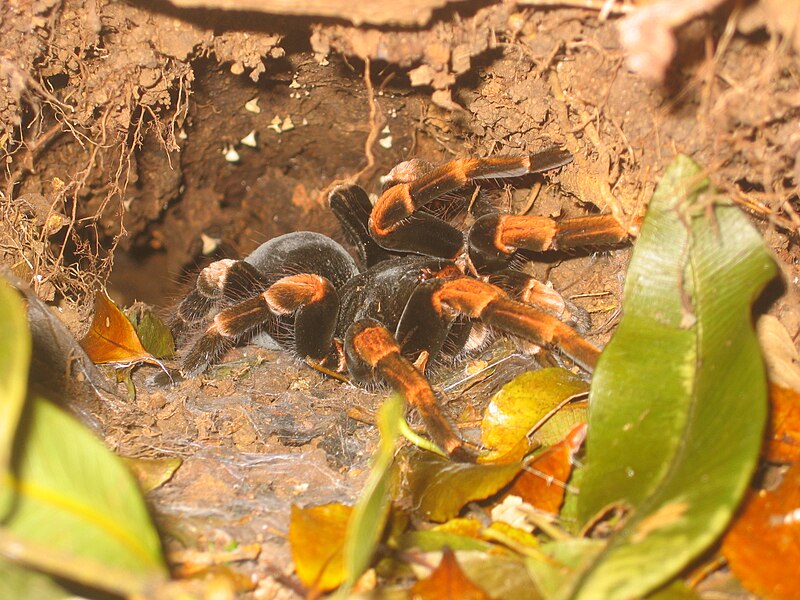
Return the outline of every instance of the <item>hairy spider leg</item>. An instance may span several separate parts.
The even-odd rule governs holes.
[[[569,163],[573,159],[568,152],[558,149],[551,149],[529,156],[456,159],[437,167],[412,181],[399,183],[385,190],[373,208],[369,222],[369,232],[382,248],[454,259],[463,249],[464,239],[461,232],[444,221],[430,214],[417,211],[438,197],[463,187],[472,181],[513,177],[554,169]]]
[[[506,267],[485,277],[488,282],[497,286],[514,299],[559,318],[580,331],[586,331],[590,325],[588,314],[583,310],[567,300],[555,289],[526,273]]]
[[[178,306],[170,324],[173,334],[179,335],[196,324],[208,318],[210,314],[261,291],[268,287],[268,283],[259,270],[246,262],[228,259],[224,259],[213,262],[198,274],[194,288]]]
[[[262,292],[217,313],[204,333],[192,347],[183,362],[183,371],[188,377],[201,373],[217,360],[244,335],[261,326],[266,326],[268,331],[277,324],[276,318],[291,315],[294,319],[294,351],[300,356],[324,363],[334,354],[338,364],[338,353],[333,342],[339,307],[339,298],[335,288],[327,278],[313,274],[300,274],[283,277]]]
[[[443,314],[462,315],[479,320],[488,325],[532,342],[540,346],[554,345],[558,347],[580,366],[590,372],[593,371],[600,353],[599,349],[584,339],[568,325],[552,315],[537,309],[527,304],[512,299],[499,287],[479,280],[464,277],[458,279],[444,280],[433,295],[434,307]]]
[[[391,333],[385,326],[373,319],[366,318],[358,321],[348,328],[345,338],[345,350],[347,362],[352,373],[376,373],[389,383],[393,388],[403,394],[408,404],[417,409],[425,424],[426,429],[431,436],[448,454],[459,460],[474,460],[474,457],[441,409],[433,389],[424,374],[407,358],[402,354],[400,346]]]
[[[369,217],[372,210],[372,205],[366,192],[360,186],[353,184],[337,186],[329,194],[329,205],[333,213],[337,218],[350,243],[354,246],[357,251],[362,265],[368,268],[391,257],[387,251],[379,246],[375,240],[370,236],[368,227]]]
[[[540,252],[552,250],[566,250],[588,246],[613,246],[625,241],[629,235],[628,230],[617,222],[611,214],[592,215],[557,221],[548,217],[517,215],[495,213],[485,215],[476,220],[468,234],[468,252],[472,263],[479,272],[486,272],[499,269],[508,263],[513,254],[520,248]]]

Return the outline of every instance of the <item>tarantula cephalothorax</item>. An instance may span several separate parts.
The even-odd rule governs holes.
[[[218,360],[227,349],[264,330],[280,344],[316,366],[348,375],[358,383],[380,378],[399,390],[420,413],[431,436],[454,457],[467,458],[470,452],[445,416],[424,373],[429,363],[445,354],[452,355],[475,347],[488,326],[541,345],[555,345],[587,371],[594,367],[599,351],[560,319],[568,309],[559,293],[513,268],[510,261],[518,249],[541,251],[620,243],[628,234],[609,214],[554,221],[546,217],[502,215],[478,197],[469,208],[476,219],[466,235],[431,211],[431,204],[475,181],[519,176],[558,168],[572,161],[569,153],[554,148],[529,156],[455,160],[436,167],[415,159],[394,167],[374,208],[363,189],[354,185],[338,186],[329,196],[330,206],[358,253],[363,271],[343,247],[320,233],[294,232],[267,241],[242,261],[220,260],[201,270],[195,287],[179,305],[173,325],[180,330],[210,319],[210,323],[182,360],[185,374],[196,375]]]

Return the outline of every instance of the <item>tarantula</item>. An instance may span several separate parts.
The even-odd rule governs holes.
[[[348,374],[357,383],[380,378],[405,395],[407,402],[420,412],[429,434],[453,457],[463,459],[473,455],[439,407],[435,394],[424,373],[428,364],[445,354],[451,355],[474,348],[487,326],[541,345],[556,345],[582,368],[592,371],[600,351],[559,318],[568,311],[564,299],[551,288],[514,269],[511,261],[518,249],[537,251],[562,250],[588,245],[616,245],[625,239],[628,233],[608,214],[555,221],[545,217],[502,214],[477,196],[470,209],[477,218],[466,234],[435,214],[430,206],[475,181],[521,176],[560,168],[573,160],[568,152],[552,148],[530,156],[457,159],[436,167],[416,159],[399,164],[385,179],[384,191],[373,207],[364,189],[352,184],[338,187],[329,194],[329,204],[361,260],[362,270],[343,247],[324,235],[308,232],[289,233],[266,242],[243,260],[220,260],[201,270],[194,288],[179,305],[173,322],[178,331],[211,319],[204,332],[193,342],[182,362],[187,377],[202,373],[231,347],[264,330],[285,348],[320,369]]]

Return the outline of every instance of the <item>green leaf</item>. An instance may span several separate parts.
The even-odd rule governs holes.
[[[169,328],[157,314],[147,305],[137,302],[123,312],[131,322],[145,350],[157,358],[170,358],[174,356],[176,351],[174,338]]]
[[[415,548],[423,552],[441,551],[446,547],[456,551],[465,550],[488,551],[492,546],[489,542],[471,537],[445,531],[424,530],[422,531],[409,531],[400,536],[397,544],[399,548],[404,550]]]
[[[602,550],[604,545],[602,541],[582,538],[569,538],[548,543],[540,546],[541,557],[531,557],[526,559],[527,569],[537,588],[544,598],[551,600],[565,600],[571,597],[571,584],[579,573],[586,569]],[[602,595],[595,598],[604,598]]]
[[[613,503],[628,509],[628,518],[576,584],[575,598],[628,598],[641,596],[665,583],[718,537],[738,504],[756,464],[767,409],[764,368],[751,322],[751,303],[777,270],[758,233],[736,207],[712,203],[696,163],[680,155],[668,169],[652,200],[627,275],[622,322],[599,361],[592,384],[586,466],[578,499],[578,513],[585,522]]]
[[[150,585],[166,576],[159,539],[150,519],[135,480],[120,459],[107,450],[89,431],[48,401],[33,397],[27,404],[23,422],[26,427],[19,429],[13,471],[0,482],[0,491],[15,493],[15,504],[0,527],[0,553],[40,570],[123,595],[139,594]]]
[[[24,405],[31,348],[31,343],[24,306],[17,292],[0,278],[0,477],[5,478],[11,465],[11,455],[20,414]],[[4,517],[9,509],[14,496],[7,493],[0,488],[0,518]]]
[[[559,513],[558,524],[570,534],[575,536],[579,535],[582,524],[579,520],[578,515],[578,501],[580,494],[584,472],[583,461],[578,461],[573,467],[572,473],[565,491],[564,500]]]
[[[393,394],[384,403],[379,411],[378,422],[381,437],[380,446],[373,460],[372,468],[361,495],[353,510],[344,546],[345,583],[340,593],[345,596],[348,590],[368,567],[384,529],[391,505],[391,500],[388,492],[392,474],[397,440],[400,433],[401,424],[405,419],[405,402],[401,395]]]

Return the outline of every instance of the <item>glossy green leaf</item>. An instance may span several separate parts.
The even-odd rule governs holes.
[[[10,464],[16,429],[25,398],[31,347],[30,338],[24,306],[17,292],[0,278],[0,477],[6,477]],[[14,497],[0,489],[0,519],[5,515]]]
[[[620,504],[629,510],[627,519],[575,585],[576,599],[639,597],[665,583],[718,537],[738,504],[756,463],[766,414],[766,392],[764,368],[751,322],[751,303],[775,273],[775,266],[759,235],[737,208],[727,204],[714,204],[697,164],[679,155],[667,171],[652,200],[627,275],[622,323],[599,361],[592,384],[586,466],[578,499],[578,514],[585,523],[611,504]]]
[[[379,449],[374,457],[371,471],[360,497],[354,508],[348,529],[344,547],[345,581],[342,591],[343,596],[368,567],[384,529],[391,505],[389,494],[389,485],[392,477],[395,451],[400,429],[405,417],[405,402],[399,394],[393,394],[384,403],[379,411],[378,422],[381,438]]]
[[[472,501],[484,499],[496,493],[510,482],[522,468],[522,462],[499,464],[482,464],[456,463],[432,453],[412,449],[402,454],[406,483],[405,488],[410,497],[411,508],[419,517],[437,522],[443,522],[456,516],[464,505]]]
[[[0,554],[12,557],[29,566],[92,586],[127,595],[138,593],[166,576],[160,543],[135,480],[119,458],[113,455],[85,428],[48,401],[34,397],[27,403],[23,427],[18,433],[13,472],[0,483],[2,490],[16,494],[14,506],[0,527]]]
[[[569,408],[562,413],[556,410],[564,401],[589,390],[588,384],[572,372],[559,368],[547,368],[523,373],[507,384],[492,398],[485,412],[481,427],[481,439],[483,446],[492,450],[492,455],[502,456],[512,451],[542,419],[551,416],[536,433],[536,438],[546,446],[559,441],[576,423],[585,421],[585,412],[577,417]]]

